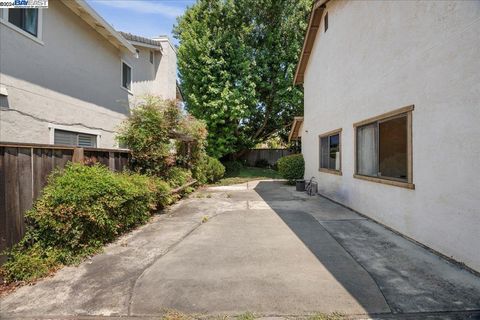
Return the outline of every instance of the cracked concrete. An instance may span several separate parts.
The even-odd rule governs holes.
[[[27,286],[0,300],[0,315],[4,318],[71,318],[80,319],[86,317],[136,317],[155,318],[162,315],[166,309],[176,309],[183,312],[202,315],[239,314],[248,311],[267,316],[297,316],[320,312],[341,312],[358,318],[393,319],[473,319],[480,316],[480,279],[473,274],[363,217],[324,198],[308,196],[278,182],[270,181],[204,189],[169,209],[166,214],[154,217],[151,223],[125,236],[106,248],[104,252],[77,266],[64,268],[55,275],[32,286]],[[209,216],[208,222],[202,224],[203,216]]]

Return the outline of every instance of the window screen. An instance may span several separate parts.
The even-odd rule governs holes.
[[[399,179],[407,179],[407,116],[403,116],[386,121],[380,122],[378,127],[379,133],[379,176],[388,177]]]
[[[407,179],[408,162],[407,157],[407,115],[401,115],[401,116],[380,121],[357,128],[357,173],[362,175],[378,177],[383,177],[403,180]]]
[[[67,131],[61,130],[55,130],[54,135],[54,144],[59,145],[65,145],[85,147],[97,147],[97,136],[95,135],[86,134]]]
[[[9,22],[20,28],[25,31],[37,37],[38,31],[38,9],[26,9],[22,8],[20,9],[9,9],[8,14],[8,18]]]

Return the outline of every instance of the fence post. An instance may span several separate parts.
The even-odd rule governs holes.
[[[75,148],[74,151],[72,161],[73,163],[77,163],[84,164],[84,149],[82,148]]]
[[[116,171],[115,164],[115,153],[113,152],[109,152],[109,169],[112,171]]]

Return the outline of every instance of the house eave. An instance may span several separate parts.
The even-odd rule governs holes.
[[[162,53],[162,48],[161,46],[157,46],[140,42],[134,41],[129,41],[133,46],[137,47],[141,47],[146,48],[153,49]]]
[[[61,0],[65,5],[100,34],[109,42],[115,47],[120,50],[128,52],[132,54],[136,53],[135,47],[131,44],[122,36],[109,24],[93,9],[87,4],[85,0]]]
[[[295,140],[299,140],[300,136],[301,138],[301,133],[300,131],[303,123],[304,117],[295,117],[289,134],[288,141],[290,142]]]
[[[317,0],[313,5],[309,20],[309,24],[307,28],[302,50],[297,66],[295,75],[294,80],[294,85],[302,84],[304,80],[305,71],[306,71],[311,52],[320,26],[321,20],[326,3],[330,0]]]

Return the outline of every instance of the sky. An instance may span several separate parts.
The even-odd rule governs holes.
[[[177,40],[172,38],[172,30],[178,16],[182,15],[186,8],[193,5],[196,1],[194,0],[87,0],[88,4],[104,18],[109,23],[117,30],[131,33],[137,35],[150,38],[162,35],[168,35],[177,45]]]

